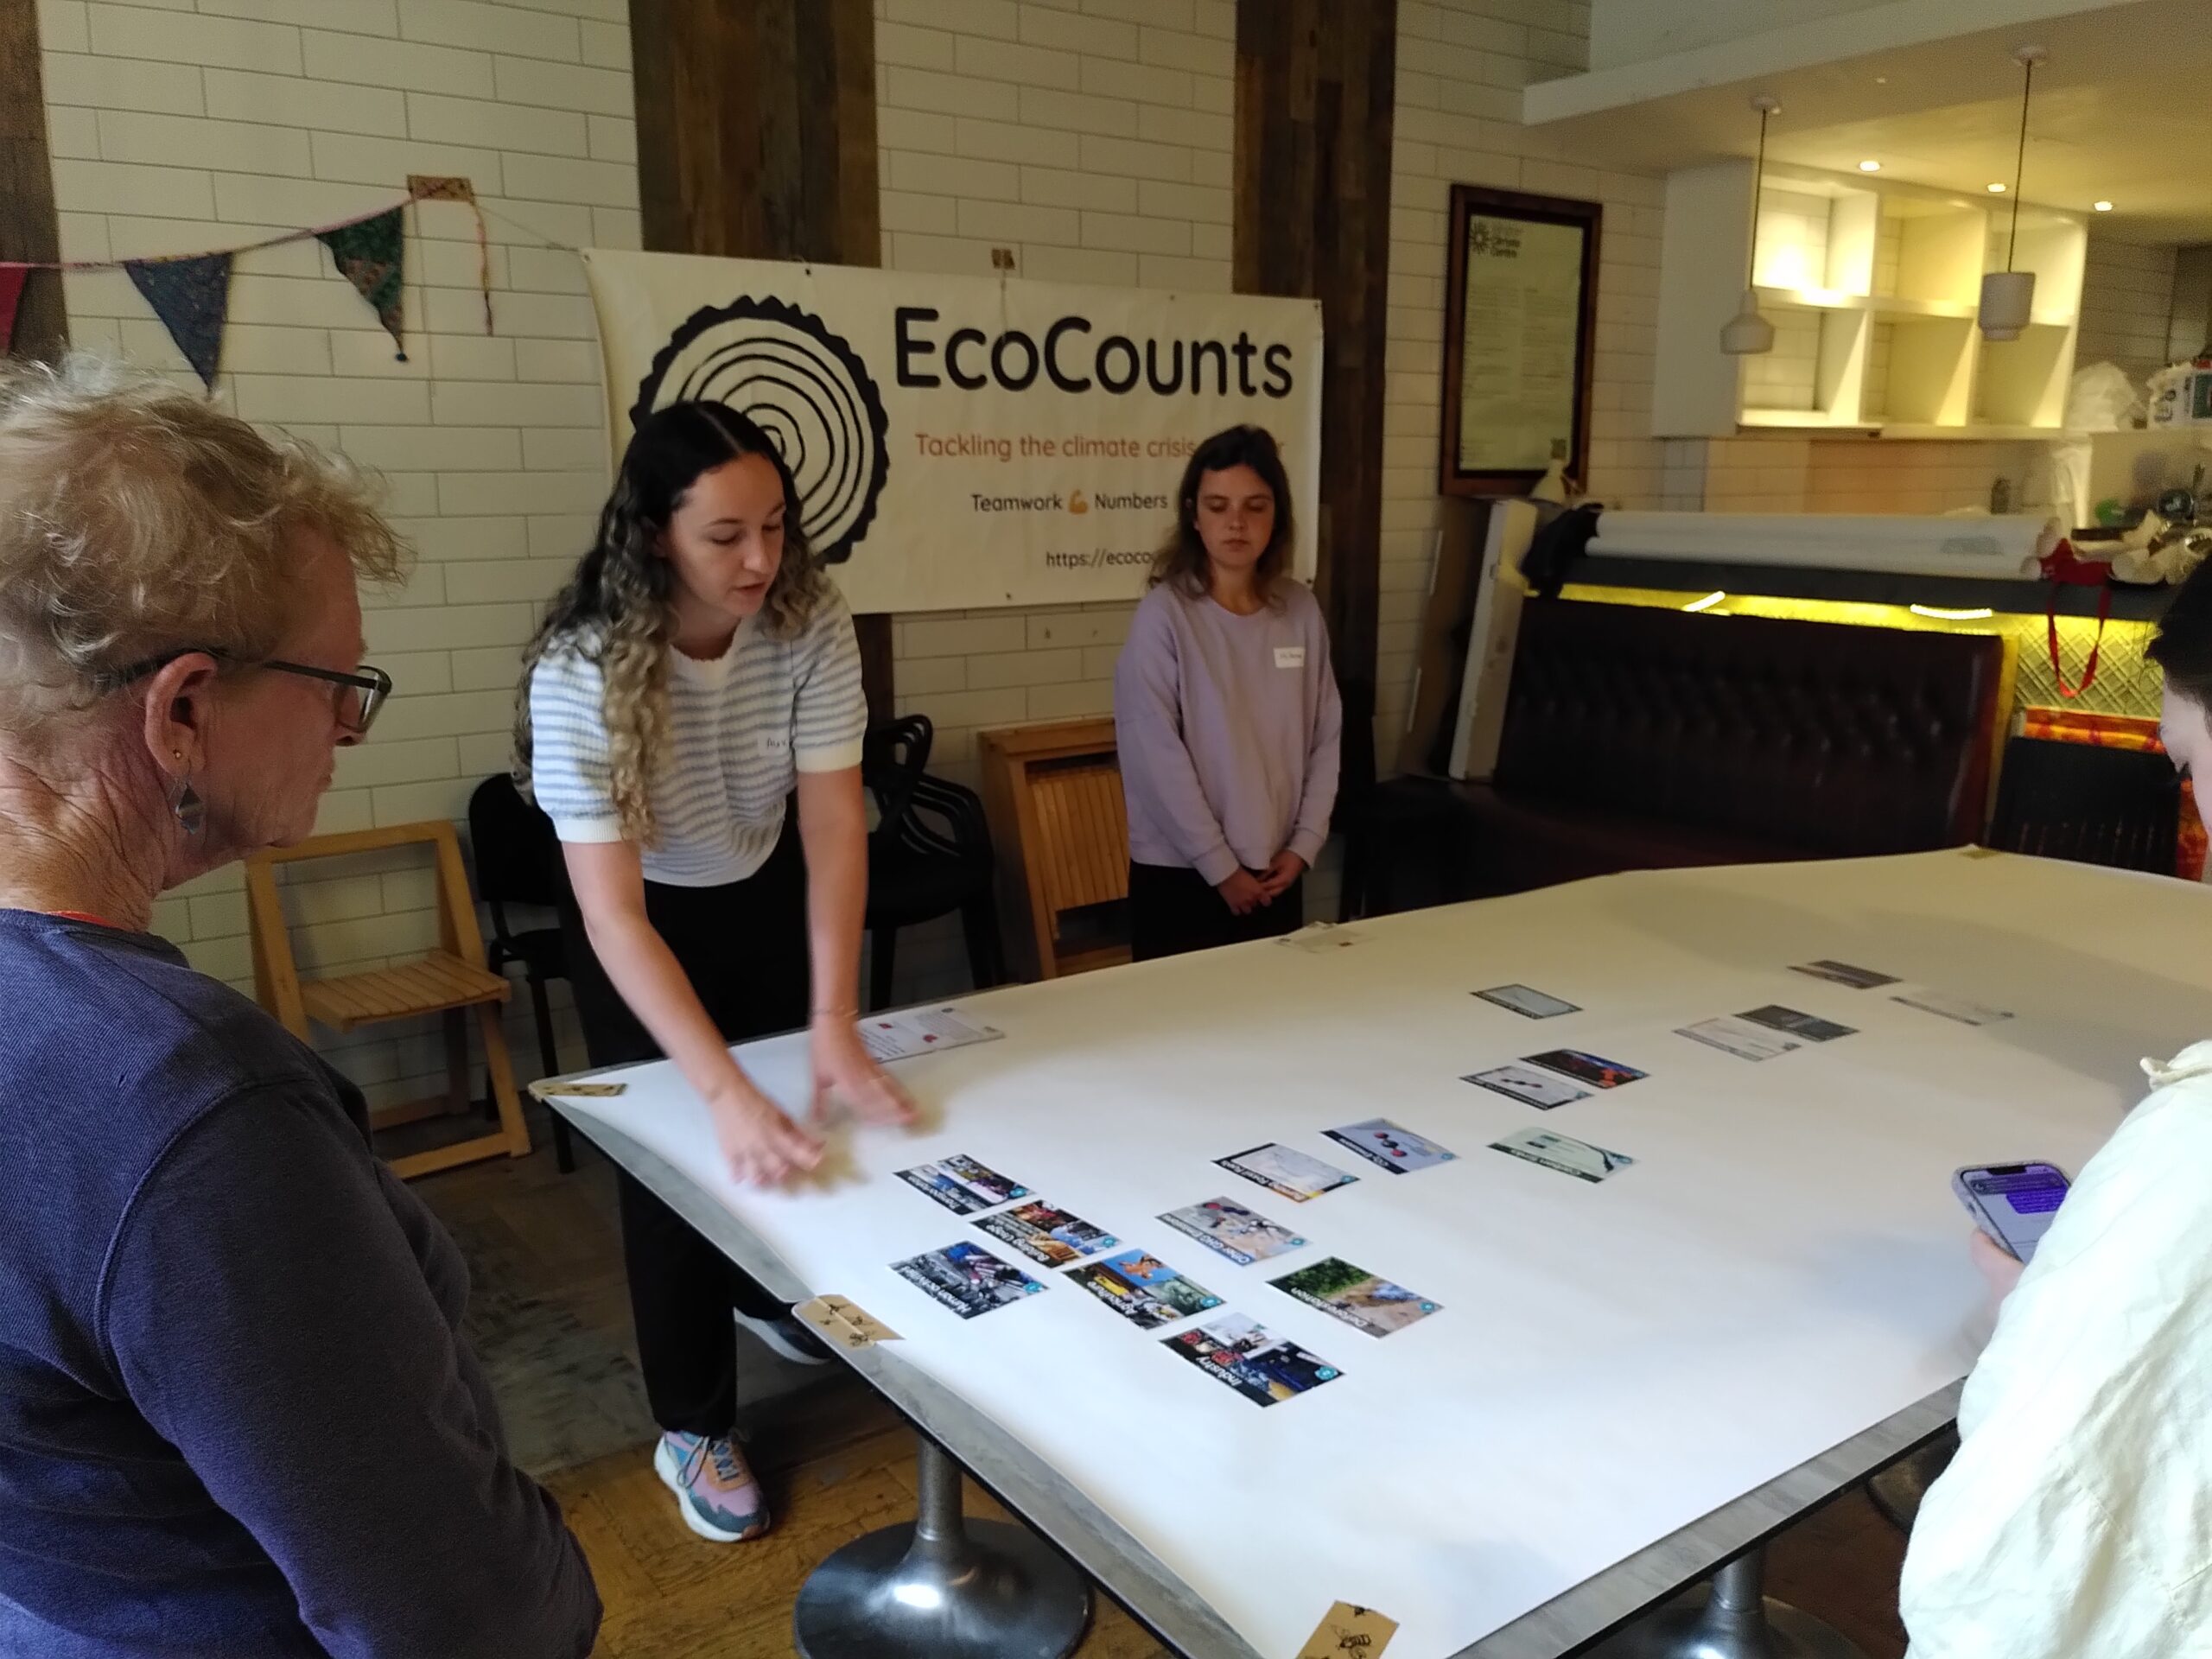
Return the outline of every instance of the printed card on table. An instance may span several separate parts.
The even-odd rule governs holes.
[[[1307,1241],[1229,1198],[1219,1198],[1163,1214],[1159,1219],[1241,1266],[1301,1248]]]
[[[1357,1178],[1319,1160],[1279,1144],[1270,1143],[1215,1160],[1217,1166],[1294,1201],[1306,1202],[1331,1191],[1355,1183]]]
[[[891,1264],[896,1274],[964,1319],[976,1318],[1041,1292],[1045,1287],[1018,1268],[1002,1261],[979,1246],[963,1242]]]
[[[1031,1197],[1030,1190],[964,1155],[957,1155],[897,1173],[898,1178],[959,1215],[969,1215],[1014,1199]]]
[[[1326,1136],[1365,1159],[1396,1174],[1433,1167],[1455,1160],[1456,1154],[1386,1119],[1378,1118],[1324,1131]]]
[[[2012,1018],[2012,1014],[1951,994],[1925,989],[1892,996],[1891,1001],[1968,1026],[1986,1026]]]
[[[1803,1040],[1823,1043],[1855,1033],[1855,1029],[1797,1010],[1777,1005],[1767,1005],[1745,1012],[1737,1017]]]
[[[1398,1629],[1397,1622],[1373,1609],[1340,1601],[1335,1604],[1297,1655],[1295,1659],[1380,1659]]]
[[[1558,1049],[1523,1057],[1525,1063],[1544,1067],[1602,1090],[1612,1089],[1646,1077],[1647,1072],[1581,1051]]]
[[[1033,1260],[1050,1268],[1058,1268],[1117,1247],[1119,1240],[1090,1224],[1049,1205],[1034,1201],[1021,1204],[978,1220],[973,1224]]]
[[[949,1008],[912,1009],[892,1014],[862,1019],[857,1027],[868,1052],[881,1065],[923,1053],[1000,1039],[1004,1034],[996,1029],[969,1021]]]
[[[1676,1034],[1752,1061],[1763,1061],[1797,1049],[1802,1045],[1774,1029],[1737,1018],[1722,1017],[1677,1029]]]
[[[1277,1288],[1369,1334],[1380,1338],[1402,1329],[1440,1310],[1439,1304],[1335,1256],[1330,1257],[1271,1281]]]
[[[1319,1357],[1277,1336],[1245,1316],[1232,1313],[1164,1340],[1163,1345],[1258,1405],[1265,1407],[1291,1399],[1338,1377],[1341,1371]]]
[[[1357,929],[1324,921],[1316,921],[1276,939],[1277,944],[1310,954],[1325,955],[1362,944],[1367,937]]]
[[[1491,1144],[1491,1148],[1539,1166],[1592,1183],[1601,1182],[1618,1171],[1634,1164],[1634,1158],[1542,1129],[1520,1129]]]
[[[1096,1262],[1087,1262],[1065,1275],[1122,1316],[1145,1329],[1154,1329],[1223,1306],[1221,1298],[1145,1251],[1134,1249]]]
[[[1829,959],[1817,959],[1808,963],[1791,965],[1792,971],[1858,989],[1869,989],[1900,982],[1897,976]]]
[[[1565,1077],[1545,1069],[1516,1063],[1465,1076],[1461,1080],[1546,1111],[1591,1096],[1591,1091]]]
[[[1546,1019],[1580,1011],[1579,1006],[1522,984],[1512,984],[1477,990],[1472,995],[1531,1019]]]

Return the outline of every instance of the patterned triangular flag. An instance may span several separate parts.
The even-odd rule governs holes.
[[[485,316],[485,332],[489,336],[493,331],[487,232],[482,209],[468,177],[410,175],[408,181],[410,198],[415,200],[461,202],[470,206],[474,216],[480,256],[480,278]]]
[[[165,326],[181,352],[211,391],[219,369],[232,257],[228,251],[170,259],[125,261],[126,273]]]
[[[0,262],[0,353],[4,353],[11,348],[13,327],[19,303],[30,268],[25,264]]]
[[[330,249],[335,265],[376,310],[379,320],[396,341],[397,359],[404,362],[404,238],[402,209],[396,207],[357,224],[317,233],[318,238]]]

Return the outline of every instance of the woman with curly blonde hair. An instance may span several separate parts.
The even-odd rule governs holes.
[[[866,1052],[855,1028],[858,959],[866,897],[866,820],[859,769],[866,717],[852,618],[806,546],[796,484],[772,440],[751,419],[719,403],[683,403],[653,412],[633,433],[594,539],[528,651],[518,721],[517,774],[555,823],[574,894],[563,911],[574,991],[592,1063],[600,1066],[668,1057],[704,1101],[738,1179],[771,1185],[816,1164],[822,1147],[746,1077],[728,1044],[799,1027],[810,1027],[817,1112],[833,1093],[867,1119],[906,1122],[912,1105]],[[654,1461],[693,1532],[731,1542],[766,1531],[768,1511],[736,1440],[737,1379],[730,1311],[785,1356],[812,1363],[827,1357],[783,1306],[632,1178],[619,1183],[628,1279],[648,1401],[664,1433]]]

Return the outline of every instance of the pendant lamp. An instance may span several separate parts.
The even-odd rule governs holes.
[[[1780,112],[1780,102],[1770,95],[1761,94],[1751,99],[1751,106],[1760,113],[1760,131],[1751,202],[1750,251],[1747,258],[1746,284],[1739,313],[1720,330],[1719,345],[1724,353],[1738,356],[1761,354],[1772,351],[1776,337],[1774,327],[1760,312],[1755,283],[1758,231],[1768,123],[1772,115]]]
[[[2024,83],[2015,180],[2011,194],[2011,228],[2005,270],[1987,272],[1982,278],[1977,321],[1983,337],[1994,342],[2017,340],[2031,318],[2035,283],[2034,272],[2014,270],[2030,104],[2035,66],[2047,55],[2043,47],[2023,46],[2012,54],[2024,68]]]

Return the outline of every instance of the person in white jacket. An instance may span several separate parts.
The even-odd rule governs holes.
[[[2212,1653],[2212,1041],[2198,1041],[2166,1063],[2144,1062],[2153,1089],[2084,1169],[2026,1268],[1977,1234],[1974,1257],[2004,1301],[1993,1335],[1967,1385],[1959,1414],[1961,1451],[1921,1506],[1904,1567],[1899,1610],[1911,1639],[1909,1659],[2164,1659]],[[2148,653],[2165,671],[2162,734],[2171,759],[2186,774],[2212,755],[2212,566],[2202,566],[2178,592]]]

